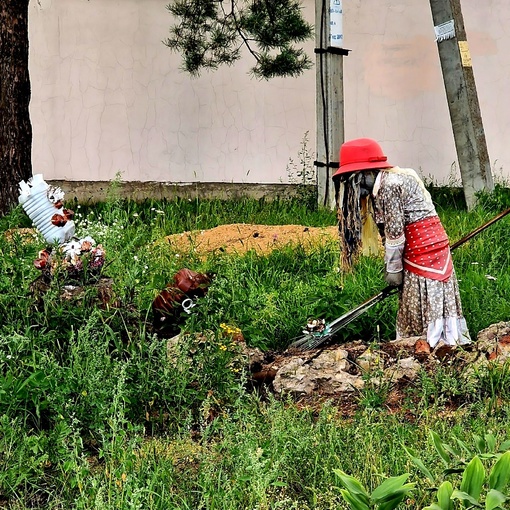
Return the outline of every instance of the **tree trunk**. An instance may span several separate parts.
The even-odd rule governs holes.
[[[5,214],[17,203],[18,191],[18,183],[22,180],[26,180],[32,175],[31,162],[31,153],[32,131],[29,113],[29,105],[31,92],[28,65],[28,12],[29,0],[1,0],[0,5],[0,183],[0,216]]]

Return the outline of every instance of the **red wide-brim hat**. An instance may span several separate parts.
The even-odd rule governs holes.
[[[387,162],[387,158],[384,154],[379,144],[375,140],[368,138],[358,138],[346,142],[341,146],[339,158],[340,166],[333,176],[333,178],[338,177],[339,175],[353,172],[374,169],[390,168],[395,166]]]

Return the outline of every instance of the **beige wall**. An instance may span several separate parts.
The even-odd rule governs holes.
[[[310,134],[310,151],[314,149],[315,111],[315,70],[309,71],[299,78],[260,82],[247,75],[251,60],[193,79],[179,70],[180,58],[163,45],[172,19],[165,9],[166,0],[32,0],[30,6],[30,67],[32,83],[33,173],[43,173],[46,179],[89,180],[109,180],[119,171],[125,181],[276,183],[288,181],[287,163],[290,157],[296,161],[305,132]],[[353,51],[345,60],[346,137],[369,136],[379,139],[393,163],[412,167],[444,183],[456,159],[429,5],[426,0],[344,0],[344,45]],[[510,20],[510,3],[503,0],[464,0],[463,8],[491,161],[508,176],[510,172],[510,157],[504,149],[510,127],[505,99],[510,63],[505,27]],[[313,22],[313,1],[305,1],[307,17]],[[312,41],[306,47],[313,56]]]

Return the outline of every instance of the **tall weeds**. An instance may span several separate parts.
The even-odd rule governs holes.
[[[194,253],[179,257],[155,242],[166,235],[228,223],[335,225],[334,212],[307,207],[297,200],[269,202],[244,199],[225,201],[125,202],[113,197],[107,203],[95,205],[75,204],[77,227],[104,245],[108,257],[104,274],[114,280],[112,303],[100,304],[94,285],[76,299],[62,299],[63,282],[55,279],[44,292],[34,292],[32,283],[39,275],[32,262],[43,245],[40,237],[16,229],[30,225],[20,208],[0,220],[0,504],[12,508],[81,508],[272,509],[343,508],[333,472],[336,468],[360,478],[371,491],[385,478],[414,469],[402,446],[421,449],[423,459],[432,461],[434,452],[427,440],[427,431],[433,429],[448,442],[455,436],[470,441],[490,430],[501,443],[507,436],[509,404],[507,367],[480,372],[466,384],[454,367],[441,366],[435,375],[425,375],[403,395],[399,412],[388,413],[382,391],[378,405],[359,406],[350,413],[333,401],[304,404],[259,395],[247,387],[244,354],[227,331],[241,330],[249,346],[281,351],[311,317],[336,318],[383,288],[382,260],[363,257],[350,275],[338,271],[339,254],[336,242],[320,246],[310,252],[285,247],[265,257],[254,253],[200,258]],[[508,221],[503,220],[453,253],[466,317],[473,335],[493,323],[510,319]],[[208,293],[181,323],[183,335],[173,342],[154,333],[151,322],[151,301],[181,267],[216,274]],[[453,242],[510,205],[506,188],[498,189],[496,195],[482,198],[480,206],[470,214],[447,198],[437,207]],[[392,339],[396,302],[389,298],[349,325],[337,341],[361,338],[368,342]],[[419,484],[417,497],[407,508],[426,503],[427,492]]]

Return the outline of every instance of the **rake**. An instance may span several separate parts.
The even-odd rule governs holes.
[[[320,331],[310,331],[304,330],[302,335],[294,338],[288,348],[304,351],[314,349],[331,339],[337,332],[356,319],[376,304],[399,291],[399,287],[389,285],[378,293],[355,308],[351,310],[329,323],[325,324],[324,328]],[[452,251],[510,213],[510,207],[481,226],[471,232],[449,247]]]

